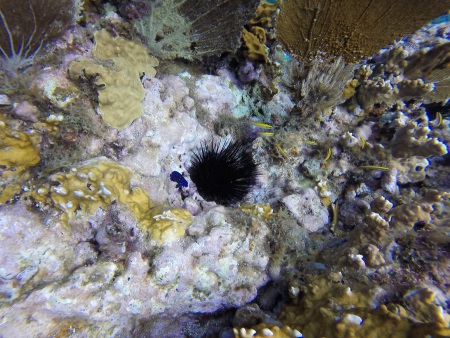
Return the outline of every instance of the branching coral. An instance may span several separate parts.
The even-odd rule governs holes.
[[[437,37],[428,42],[420,41],[424,30],[420,30],[409,39],[420,45],[413,48],[408,40],[399,42],[393,47],[373,57],[379,62],[375,65],[364,65],[358,70],[355,78],[351,81],[356,90],[356,100],[364,109],[371,108],[376,104],[391,106],[398,100],[423,99],[427,102],[446,102],[449,96],[448,85],[450,74],[448,67],[448,52],[450,48],[450,43],[445,39]]]
[[[423,337],[429,335],[443,337],[448,337],[450,333],[448,327],[449,319],[434,299],[436,294],[428,289],[421,289],[404,297],[409,306],[405,308],[399,304],[391,303],[374,308],[371,303],[382,291],[375,288],[371,290],[361,284],[352,284],[351,288],[334,279],[332,272],[326,277],[312,277],[308,279],[299,298],[299,305],[285,307],[280,318],[283,323],[297,328],[307,337],[319,337],[323,336],[340,338],[349,336],[356,337],[408,337],[412,336]]]
[[[436,156],[442,156],[448,152],[447,146],[436,138],[430,137],[429,135],[431,130],[426,126],[420,126],[415,122],[409,121],[406,125],[397,129],[392,144],[392,153],[394,157],[403,158],[414,156],[421,156],[425,157]]]

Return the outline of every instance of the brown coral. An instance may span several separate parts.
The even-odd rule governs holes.
[[[267,55],[264,43],[260,39],[257,35],[243,28],[243,33],[242,37],[247,48],[247,52],[246,53],[248,58],[254,61],[260,61],[264,62],[267,61]]]

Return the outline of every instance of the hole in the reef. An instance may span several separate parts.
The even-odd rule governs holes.
[[[419,165],[420,166],[416,166],[415,169],[417,171],[423,171],[424,167]]]
[[[413,229],[414,231],[418,231],[423,230],[425,226],[425,222],[421,221],[419,221],[414,224]]]

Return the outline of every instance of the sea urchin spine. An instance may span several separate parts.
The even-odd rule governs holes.
[[[199,194],[207,201],[213,201],[222,205],[228,206],[242,201],[257,181],[258,171],[251,154],[249,150],[249,145],[241,141],[233,142],[226,141],[222,142],[216,142],[212,141],[209,145],[205,143],[198,149],[194,153],[191,167],[189,169],[190,178],[196,186]]]

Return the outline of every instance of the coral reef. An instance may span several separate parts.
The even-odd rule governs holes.
[[[83,6],[81,21],[68,30],[65,23],[47,40],[37,30],[31,42],[26,59],[40,58],[30,70],[15,69],[12,77],[0,71],[0,262],[0,337],[53,337],[345,337],[449,337],[449,265],[450,183],[449,156],[450,130],[447,81],[449,41],[448,15],[399,40],[401,34],[412,31],[449,4],[442,0],[426,12],[422,4],[348,3],[301,1],[195,1],[94,0]],[[7,38],[21,39],[22,24],[12,36],[3,34],[10,28],[4,2],[0,6],[0,43],[4,58]],[[19,3],[39,12],[34,4],[47,1]],[[286,28],[299,30],[288,39]],[[37,28],[40,20],[23,22]],[[44,47],[59,46],[51,55]],[[218,163],[214,163],[218,153],[226,153]],[[146,46],[135,41],[146,37]],[[299,49],[289,55],[288,47]]]
[[[372,303],[377,297],[381,297],[380,290],[368,290],[362,285],[354,284],[350,287],[340,284],[344,279],[340,276],[330,275],[326,277],[320,277],[306,282],[306,287],[302,288],[303,296],[297,306],[289,306],[284,309],[280,319],[286,325],[293,323],[300,327],[304,337],[328,336],[333,337],[344,337],[350,334],[356,337],[365,337],[369,336],[380,337],[390,336],[395,337],[407,337],[413,335],[419,337],[424,337],[428,335],[435,335],[444,337],[450,334],[448,327],[449,319],[440,306],[434,301],[435,295],[430,289],[420,289],[413,293],[405,296],[406,308],[398,304],[391,303],[386,305],[382,305],[374,309]],[[416,322],[412,323],[410,318],[414,318]]]
[[[255,337],[260,338],[265,337],[288,338],[292,338],[303,337],[299,331],[291,329],[288,325],[281,328],[275,325],[271,326],[264,323],[256,325],[250,329],[240,328],[241,329],[234,328],[235,338],[240,338]]]
[[[2,302],[9,305],[8,313],[2,312],[6,325],[2,327],[2,334],[9,336],[32,315],[34,319],[24,327],[30,335],[38,333],[52,336],[67,326],[78,332],[88,332],[93,335],[112,334],[129,334],[132,319],[158,318],[158,314],[169,311],[174,315],[190,312],[210,312],[220,309],[244,305],[256,296],[257,288],[267,281],[265,270],[268,263],[268,254],[264,248],[264,241],[269,229],[264,223],[242,213],[232,214],[220,206],[195,218],[185,238],[167,245],[154,252],[144,233],[130,221],[127,210],[115,210],[119,213],[97,212],[90,220],[90,227],[76,221],[63,232],[49,228],[38,219],[38,215],[26,212],[18,205],[2,208],[1,235],[4,240],[2,251],[4,258],[1,274],[4,281],[2,285]],[[94,233],[104,255],[99,253],[98,248],[88,240]],[[29,294],[25,301],[13,302],[23,293]],[[17,234],[22,235],[23,240],[18,247],[14,242]],[[39,246],[23,249],[31,242],[40,242]],[[29,222],[34,222],[33,228],[29,230]],[[189,304],[187,309],[179,304]],[[95,323],[95,328],[89,323]]]

